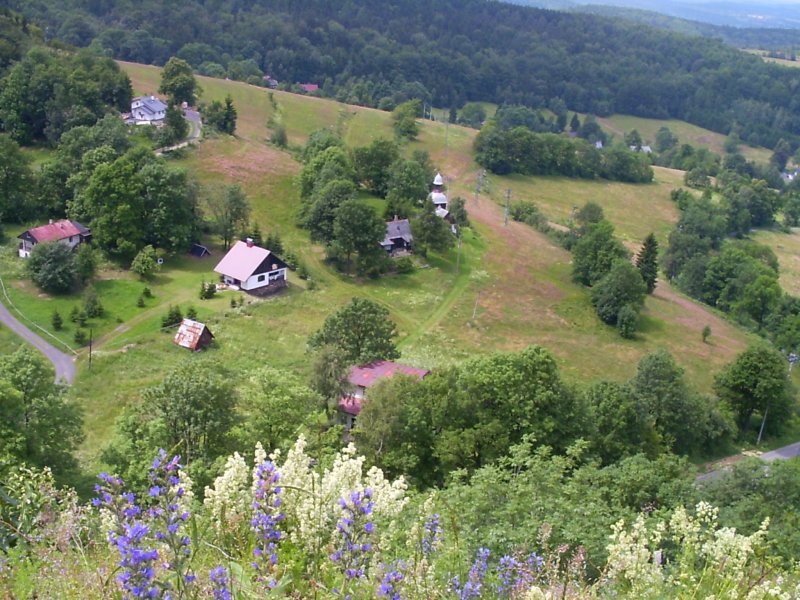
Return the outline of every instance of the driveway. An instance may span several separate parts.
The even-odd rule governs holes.
[[[0,322],[13,331],[27,342],[42,352],[53,365],[55,370],[55,381],[70,385],[74,382],[76,371],[74,357],[64,353],[54,347],[37,334],[31,331],[11,314],[4,304],[0,303]]]

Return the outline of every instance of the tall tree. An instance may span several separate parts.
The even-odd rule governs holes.
[[[749,347],[742,353],[716,377],[714,387],[719,397],[730,406],[736,415],[740,430],[745,431],[750,427],[750,420],[754,413],[763,414],[768,411],[767,427],[769,431],[778,432],[785,427],[787,418],[791,411],[792,401],[791,384],[788,377],[788,365],[781,352],[762,343],[758,343]]]
[[[33,282],[44,291],[57,294],[70,292],[78,281],[75,255],[70,247],[59,242],[36,244],[33,248],[26,264],[29,273]]]
[[[371,192],[381,197],[386,197],[389,187],[390,169],[399,157],[399,149],[396,142],[383,138],[377,138],[369,146],[353,149],[353,161],[357,179]]]
[[[591,300],[599,317],[607,324],[616,324],[622,307],[630,307],[638,312],[643,304],[646,293],[646,287],[637,269],[628,260],[618,260],[613,265],[608,273],[593,286]]]
[[[326,319],[321,329],[309,338],[309,347],[313,349],[328,345],[339,348],[347,361],[351,364],[364,364],[379,360],[391,360],[399,357],[399,353],[395,345],[394,339],[397,335],[395,323],[390,319],[387,309],[369,300],[355,297],[349,304],[341,308]]]
[[[168,95],[171,104],[175,104],[179,105],[183,102],[193,105],[200,90],[199,86],[193,74],[192,67],[185,61],[179,58],[173,56],[167,62],[162,70],[161,81],[159,88],[159,92]]]
[[[386,235],[386,224],[375,212],[371,207],[357,200],[346,200],[336,209],[333,227],[333,240],[332,249],[337,254],[344,257],[345,263],[349,265],[353,256],[357,255],[360,270],[365,270],[385,254],[379,244]]]
[[[29,165],[30,161],[22,152],[18,144],[8,135],[0,135],[0,186],[0,220],[20,222],[30,217],[30,197],[34,178]]]
[[[607,221],[603,220],[589,225],[585,233],[577,242],[573,248],[573,266],[572,275],[574,280],[586,285],[593,285],[606,275],[617,260],[627,258],[628,254],[621,242],[614,235],[614,227]]]
[[[250,206],[246,194],[238,184],[232,184],[212,196],[211,201],[217,232],[222,237],[224,248],[228,249],[237,233],[245,228],[249,222]]]
[[[432,202],[425,202],[419,213],[411,222],[414,248],[424,255],[426,254],[428,249],[438,252],[444,252],[455,244],[455,237],[452,233],[448,222],[436,215],[434,206]]]
[[[419,131],[419,126],[415,119],[421,114],[422,106],[420,100],[414,99],[403,103],[397,106],[392,113],[393,126],[395,134],[399,139],[406,139],[411,140],[415,139]]]
[[[635,261],[636,267],[639,271],[646,285],[648,294],[652,293],[656,286],[658,271],[658,244],[654,234],[650,233],[645,239]]]

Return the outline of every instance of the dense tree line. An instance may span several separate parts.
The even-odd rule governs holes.
[[[540,107],[557,98],[572,110],[602,115],[620,113],[659,118],[679,118],[726,134],[736,125],[743,140],[772,147],[784,136],[795,146],[800,132],[799,109],[791,71],[729,47],[719,41],[664,32],[638,24],[591,15],[562,13],[479,0],[460,2],[453,0],[395,0],[391,3],[303,1],[203,3],[196,0],[163,6],[150,0],[131,6],[126,3],[67,3],[51,1],[37,3],[13,2],[13,7],[49,27],[51,32],[70,43],[108,50],[117,58],[161,65],[175,54],[203,73],[234,76],[257,82],[264,73],[286,82],[318,82],[326,94],[348,102],[390,108],[413,97],[442,106],[461,106],[470,99]]]
[[[516,127],[510,130],[503,130],[489,122],[475,139],[476,161],[494,173],[499,174],[518,173],[526,175],[559,175],[592,179],[598,177],[613,180],[640,183],[652,181],[653,172],[647,155],[619,147],[600,149],[588,141],[578,138],[572,139],[558,134],[535,133],[524,127]]]

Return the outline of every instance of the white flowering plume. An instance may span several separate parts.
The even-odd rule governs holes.
[[[233,533],[249,522],[252,510],[251,479],[251,471],[241,454],[235,453],[227,459],[223,474],[216,478],[212,487],[205,487],[204,504],[212,526],[219,533]]]
[[[292,541],[309,550],[313,550],[323,540],[328,539],[333,531],[340,514],[338,500],[349,496],[351,492],[370,488],[373,493],[373,513],[376,518],[397,516],[407,502],[406,493],[407,485],[402,478],[391,482],[386,479],[380,469],[373,467],[364,473],[365,457],[356,455],[356,447],[351,443],[337,454],[331,467],[321,473],[313,468],[314,462],[305,452],[306,440],[302,435],[287,455],[283,464],[278,463],[280,456],[277,452],[271,456],[278,465],[283,489],[283,509],[291,526],[290,535]]]
[[[771,593],[785,587],[779,583],[764,579],[764,573],[757,559],[759,550],[764,547],[768,524],[766,519],[758,531],[749,536],[739,534],[732,528],[718,526],[718,509],[702,501],[696,506],[695,515],[691,515],[682,506],[675,510],[668,523],[661,522],[648,529],[644,516],[640,515],[628,531],[622,522],[615,525],[608,548],[609,556],[606,571],[598,586],[614,586],[638,598],[662,597],[665,592],[676,598],[689,597],[740,598],[742,589],[750,589],[749,599],[780,597]],[[665,546],[675,548],[670,556],[662,548],[662,540],[666,542]]]

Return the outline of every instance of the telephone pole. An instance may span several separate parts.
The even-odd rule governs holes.
[[[512,191],[509,187],[506,191],[505,198],[506,199],[504,213],[504,226],[507,226],[510,208],[510,202]]]

